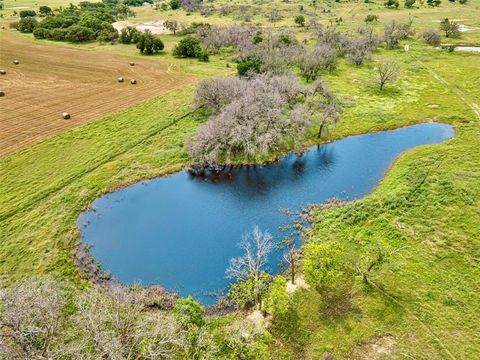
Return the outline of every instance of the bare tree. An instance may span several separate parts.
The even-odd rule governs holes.
[[[380,90],[383,90],[385,84],[395,82],[400,72],[400,66],[395,60],[391,59],[387,59],[383,58],[379,62],[376,68],[377,72],[375,79],[376,82],[379,86]]]
[[[259,154],[277,148],[287,139],[293,140],[306,134],[311,125],[309,119],[297,115],[302,108],[295,100],[297,96],[306,96],[307,88],[299,84],[291,76],[279,76],[268,74],[260,74],[249,79],[214,80],[200,85],[197,92],[197,105],[204,105],[212,110],[213,115],[206,124],[199,128],[194,138],[187,143],[187,149],[191,157],[198,162],[210,165],[217,161],[227,163],[236,156],[241,155],[247,158],[254,158]]]
[[[164,24],[165,28],[173,32],[173,34],[177,34],[175,33],[180,29],[180,25],[179,25],[178,21],[174,20],[167,20],[163,22],[165,23]]]
[[[66,302],[66,298],[56,280],[48,279],[46,280],[29,280],[15,284],[0,291],[0,358],[15,359],[53,358],[59,356],[62,352],[61,346],[58,342],[59,332],[62,325],[62,312]]]
[[[320,45],[309,51],[306,51],[300,59],[298,64],[301,70],[302,75],[307,81],[316,80],[319,75],[321,71],[326,70],[330,71],[336,69],[336,62],[337,52],[334,48],[329,45]]]
[[[318,119],[319,127],[317,138],[319,138],[325,134],[329,135],[329,128],[337,125],[340,121],[343,108],[335,96],[326,86],[323,80],[318,80],[313,87],[311,100],[313,104],[312,106],[316,114],[320,114]],[[321,98],[319,100],[317,95]]]
[[[83,359],[124,359],[143,358],[147,359],[168,358],[182,350],[185,335],[181,331],[179,326],[173,318],[168,315],[145,313],[145,290],[137,288],[128,288],[118,284],[114,284],[106,287],[86,289],[77,300],[77,311],[73,318],[75,326],[75,333],[77,337],[76,344],[82,343],[80,352]]]
[[[400,23],[393,21],[389,23],[384,26],[384,38],[386,45],[387,49],[393,49],[398,47],[400,41],[405,39],[415,34],[415,30],[412,28],[412,24],[413,20],[411,19],[406,23]]]
[[[236,290],[234,297],[241,298],[246,297],[251,299],[252,303],[257,305],[257,309],[261,309],[262,298],[263,294],[268,290],[268,275],[265,270],[265,266],[268,260],[268,256],[274,248],[272,237],[269,232],[262,232],[256,225],[252,232],[243,236],[240,246],[244,252],[243,256],[230,259],[230,265],[227,269],[226,273],[228,277],[236,280],[236,284],[231,287]]]
[[[253,276],[254,279],[259,279],[268,260],[269,255],[273,249],[272,237],[270,233],[261,231],[258,226],[255,226],[252,232],[244,235],[240,246],[244,252],[243,256],[230,259],[230,265],[226,272],[228,278],[245,280]]]
[[[439,46],[440,44],[440,35],[437,30],[431,29],[427,29],[429,30],[424,31],[421,36],[427,43],[433,46]]]

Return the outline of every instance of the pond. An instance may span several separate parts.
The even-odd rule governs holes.
[[[459,51],[476,52],[480,52],[480,46],[455,46],[454,49],[454,51]]]
[[[138,183],[97,199],[92,205],[94,210],[83,212],[78,221],[83,241],[92,244],[91,254],[101,265],[103,270],[111,272],[114,277],[125,283],[158,284],[183,296],[191,295],[207,305],[216,302],[211,292],[224,292],[230,282],[224,275],[230,258],[242,255],[238,246],[243,234],[251,231],[255,225],[270,232],[277,240],[283,236],[278,227],[288,221],[279,209],[286,208],[296,211],[310,203],[322,203],[333,198],[348,200],[360,198],[371,192],[380,181],[391,164],[403,152],[418,145],[438,143],[454,137],[452,126],[436,123],[427,123],[383,132],[348,137],[319,147],[315,146],[300,156],[292,153],[271,164],[260,166],[229,169],[217,176],[208,178],[194,177],[185,171],[172,175]],[[270,258],[269,269],[275,273],[281,254],[277,253]]]

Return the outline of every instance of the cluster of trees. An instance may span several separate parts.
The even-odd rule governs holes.
[[[40,7],[40,13],[43,17],[43,21],[37,21],[36,14],[27,14],[27,16],[21,17],[20,21],[15,25],[19,31],[30,33],[32,32],[35,37],[41,39],[48,39],[60,41],[80,42],[94,40],[105,42],[115,40],[118,36],[117,31],[113,28],[112,23],[119,19],[124,19],[132,14],[128,7],[115,1],[110,1],[104,0],[104,2],[93,3],[86,1],[80,2],[77,6],[72,4],[65,8],[59,8],[54,11],[48,7],[44,6]]]
[[[205,315],[202,306],[190,298],[169,301],[169,308],[161,309],[156,307],[157,301],[152,299],[151,290],[137,287],[126,287],[116,284],[79,291],[50,279],[24,281],[0,290],[0,359],[115,359],[119,360],[136,359],[143,360],[152,359],[175,359],[238,358],[237,355],[252,354],[248,359],[258,359],[266,350],[266,337],[241,321],[217,330]],[[260,351],[259,356],[255,356],[255,351]]]
[[[144,32],[138,31],[135,27],[129,26],[122,29],[119,38],[119,42],[125,44],[135,43],[137,47],[141,53],[149,55],[160,52],[164,49],[164,45],[160,38],[155,36],[148,30]]]
[[[216,163],[229,163],[241,157],[245,160],[254,159],[259,155],[278,149],[288,142],[289,144],[302,139],[317,127],[319,136],[323,135],[329,127],[339,121],[342,108],[335,96],[327,89],[322,81],[318,81],[311,85],[301,85],[293,76],[264,73],[245,78],[230,78],[212,79],[204,81],[197,87],[196,98],[196,106],[205,108],[211,115],[208,121],[200,127],[196,134],[187,144],[187,151],[195,162],[207,167]]]

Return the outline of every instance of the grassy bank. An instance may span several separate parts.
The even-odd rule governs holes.
[[[424,147],[408,152],[399,159],[373,194],[364,199],[342,207],[318,211],[315,215],[313,238],[325,240],[335,239],[346,245],[348,251],[355,253],[367,243],[380,240],[392,248],[401,249],[390,265],[371,278],[375,286],[365,286],[358,281],[353,288],[353,294],[345,310],[333,315],[323,310],[321,297],[314,291],[297,292],[290,312],[273,326],[275,345],[282,349],[287,348],[298,357],[320,358],[324,352],[331,351],[341,358],[389,358],[474,359],[480,354],[477,337],[480,320],[477,315],[480,307],[479,287],[480,211],[480,130],[480,118],[464,103],[453,102],[452,95],[463,98],[474,103],[480,99],[477,87],[469,87],[470,81],[478,81],[477,75],[473,75],[473,67],[478,61],[478,57],[456,57],[454,63],[462,65],[447,67],[447,56],[443,54],[432,56],[424,51],[425,64],[435,71],[448,85],[437,80],[443,91],[424,104],[425,111],[416,108],[417,114],[428,114],[428,103],[439,104],[444,111],[454,104],[451,110],[455,115],[446,120],[454,124],[457,132],[454,139],[444,144]],[[401,107],[405,112],[415,106],[415,102]]]

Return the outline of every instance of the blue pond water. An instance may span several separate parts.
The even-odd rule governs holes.
[[[280,159],[277,163],[251,168],[236,168],[215,178],[205,179],[191,176],[186,172],[139,183],[97,199],[93,204],[95,211],[84,212],[78,220],[82,235],[82,240],[91,244],[93,257],[101,263],[103,269],[112,273],[114,277],[126,283],[158,284],[168,289],[177,291],[182,295],[192,295],[207,305],[216,300],[206,293],[225,290],[229,281],[224,275],[230,258],[242,254],[238,246],[243,234],[250,231],[256,224],[277,238],[282,237],[278,226],[286,222],[286,218],[279,212],[280,207],[298,210],[312,202],[321,203],[333,198],[349,200],[361,197],[369,193],[379,182],[394,159],[405,150],[424,144],[439,143],[452,137],[455,133],[449,125],[430,123],[401,128],[396,130],[350,137],[328,144],[312,148],[301,156],[292,154]],[[275,254],[270,261],[271,270],[275,271],[280,254]]]

